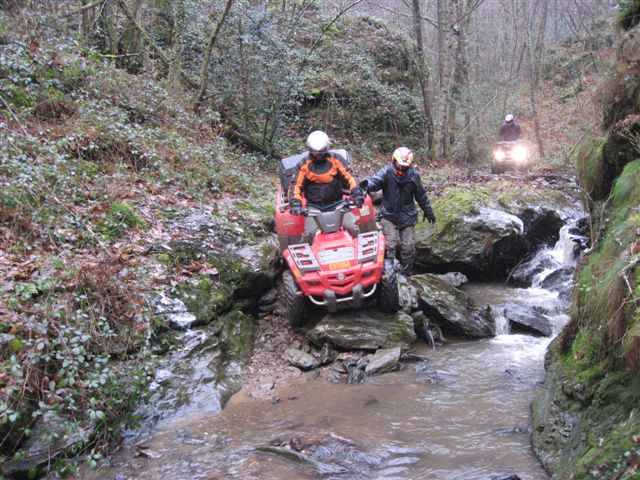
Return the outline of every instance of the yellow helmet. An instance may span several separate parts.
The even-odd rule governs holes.
[[[405,147],[399,147],[394,151],[393,156],[393,162],[396,167],[401,170],[406,170],[412,165],[413,161],[413,152],[409,148]]]

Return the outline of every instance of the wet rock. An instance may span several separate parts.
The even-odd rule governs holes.
[[[325,364],[333,362],[338,353],[330,348],[329,344],[324,344],[320,352],[319,357],[319,361],[321,365],[325,365]]]
[[[503,315],[508,320],[510,327],[510,331],[518,331],[535,335],[550,336],[553,334],[553,325],[550,319],[543,313],[531,307],[512,303],[493,307],[499,314]]]
[[[483,338],[495,336],[495,323],[489,310],[478,310],[472,300],[463,292],[453,287],[447,282],[431,274],[423,274],[412,277],[418,293],[421,308],[432,321],[456,333],[472,338]]]
[[[571,267],[563,267],[549,274],[539,283],[539,287],[559,293],[559,298],[565,301],[570,300],[573,289],[573,277],[575,268]]]
[[[22,459],[5,462],[2,466],[2,472],[10,478],[30,478],[29,471],[51,461],[64,452],[71,446],[92,436],[95,426],[90,425],[73,433],[68,433],[66,427],[69,420],[53,412],[47,412],[36,421],[31,437],[27,439],[23,447],[25,454]]]
[[[399,301],[401,310],[407,313],[411,313],[413,311],[418,308],[418,303],[416,289],[408,280],[404,275],[398,274],[397,277],[398,281],[398,285]]]
[[[459,272],[450,272],[445,274],[435,275],[436,276],[447,282],[451,285],[456,288],[460,288],[461,286],[465,284],[469,281],[466,275]]]
[[[410,362],[417,363],[422,362],[427,363],[431,360],[426,356],[408,352],[401,354],[401,361],[406,362]]]
[[[413,330],[413,319],[405,313],[401,312],[394,314],[385,314],[372,310],[357,310],[326,316],[307,333],[308,338],[317,345],[328,343],[334,348],[348,350],[376,350],[380,348],[388,348],[398,346],[407,346],[417,338]]]
[[[502,263],[512,262],[511,267],[526,253],[527,248],[522,236],[524,232],[524,222],[515,215],[499,210],[482,207],[474,211],[472,215],[453,218],[447,223],[434,229],[418,230],[416,234],[417,262],[423,266],[435,265],[464,264],[469,271],[487,271],[491,268],[495,268],[495,261],[499,258]]]
[[[361,351],[354,352],[344,352],[338,355],[337,359],[341,366],[344,372],[349,373],[354,369],[358,369],[364,371],[371,357],[371,355],[367,355]]]
[[[557,240],[560,227],[569,219],[577,216],[580,209],[580,193],[571,179],[562,179],[552,183],[536,177],[525,184],[520,182],[498,181],[487,184],[466,185],[447,188],[434,204],[438,217],[438,223],[434,226],[419,224],[416,230],[417,265],[430,270],[459,271],[465,274],[504,279],[523,257],[532,253],[542,244],[550,244]]]
[[[361,369],[356,366],[353,366],[348,368],[348,375],[346,383],[349,384],[356,384],[362,382],[365,376],[365,372]]]
[[[311,456],[307,454],[291,448],[269,445],[271,446],[260,447],[255,450],[272,453],[294,462],[308,465],[321,475],[346,473],[347,469],[339,465],[316,460]]]
[[[276,288],[272,288],[259,298],[257,302],[259,306],[271,305],[272,304],[276,301],[278,292]]]
[[[547,255],[538,259],[534,259],[531,261],[523,262],[512,270],[509,276],[509,282],[521,287],[531,287],[535,277],[547,270],[549,271],[558,269],[562,267],[560,263],[551,256]]]
[[[290,363],[290,364],[303,370],[309,370],[317,367],[319,364],[318,360],[312,355],[304,352],[300,350],[290,348],[285,351],[284,356],[285,360]]]
[[[335,362],[329,366],[320,368],[319,371],[319,377],[324,379],[332,383],[341,383],[343,380],[343,376],[347,374],[347,370],[343,368],[340,362]]]
[[[376,374],[389,372],[398,369],[401,355],[401,347],[396,347],[391,349],[381,349],[376,352],[370,360],[365,369],[365,373],[368,375],[372,375]]]
[[[589,435],[593,435],[595,425],[585,421],[583,406],[567,394],[565,384],[569,381],[559,363],[551,363],[547,361],[550,356],[548,352],[545,363],[546,373],[544,386],[532,403],[531,407],[533,422],[533,430],[531,441],[534,453],[546,470],[554,473],[554,478],[569,478],[572,472],[572,467],[584,453],[586,449],[584,441]],[[554,350],[554,342],[549,347],[549,351]]]
[[[177,298],[170,298],[163,292],[156,298],[155,302],[156,314],[165,319],[169,327],[178,330],[184,330],[190,328],[196,324],[197,320],[196,316],[189,312],[183,301]]]

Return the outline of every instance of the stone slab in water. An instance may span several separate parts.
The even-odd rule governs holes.
[[[483,338],[495,336],[495,322],[487,311],[477,309],[471,298],[461,291],[453,287],[449,283],[434,275],[427,274],[413,276],[413,282],[416,288],[420,301],[420,306],[430,320],[458,334],[462,334],[471,338]]]
[[[381,348],[406,347],[416,339],[413,324],[413,320],[408,314],[401,312],[394,314],[386,314],[373,310],[359,310],[327,315],[306,334],[310,340],[317,345],[329,344],[335,348],[347,350],[377,350]]]
[[[549,318],[544,314],[531,307],[510,303],[494,307],[500,313],[508,320],[512,330],[516,329],[523,330],[527,332],[544,336],[551,336],[553,333],[553,326]]]
[[[292,365],[299,368],[304,370],[308,370],[317,367],[319,363],[317,359],[312,355],[297,349],[289,348],[284,352],[284,358]]]
[[[399,347],[388,349],[381,349],[376,352],[371,359],[365,369],[365,373],[368,375],[373,375],[379,373],[386,373],[397,369],[400,361],[401,353],[401,348]]]

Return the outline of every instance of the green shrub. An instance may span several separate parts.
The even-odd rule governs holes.
[[[101,230],[104,236],[111,240],[117,239],[121,237],[129,230],[136,228],[147,229],[147,224],[135,211],[128,203],[123,202],[113,204],[102,225]]]
[[[622,0],[618,2],[619,7],[618,24],[625,30],[629,30],[640,23],[640,0]]]

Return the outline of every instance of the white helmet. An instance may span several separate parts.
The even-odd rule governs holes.
[[[316,130],[309,134],[306,141],[306,145],[309,150],[310,154],[322,154],[326,153],[329,149],[331,144],[330,140],[327,134],[320,130]]]
[[[514,120],[514,116],[511,114],[507,114],[505,118],[505,119],[506,122],[510,122]]]

